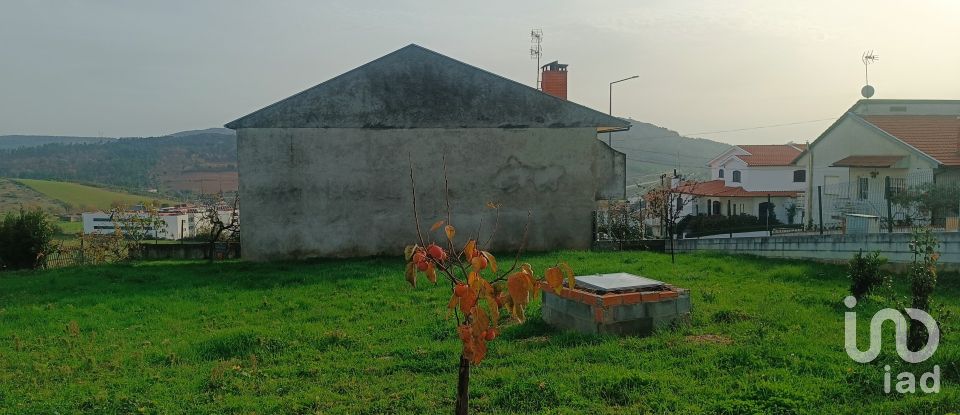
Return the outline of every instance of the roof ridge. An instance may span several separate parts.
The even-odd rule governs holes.
[[[561,127],[629,128],[630,122],[577,103],[553,96],[537,89],[411,42],[407,45],[237,119],[226,124],[226,128],[448,128],[515,127],[538,128]],[[406,98],[416,98],[417,89],[409,84],[391,88],[374,88],[379,83],[395,74],[402,80],[424,83],[418,106],[407,105]],[[532,104],[544,107],[538,114],[535,108],[510,113],[491,111],[500,96],[505,104],[517,99],[513,106],[523,107]],[[474,112],[469,119],[459,118],[449,104],[474,105]],[[458,78],[462,77],[463,94],[449,94]],[[342,98],[354,107],[330,104],[331,99]],[[377,117],[385,108],[394,111],[383,117]],[[397,57],[412,51],[424,53]],[[360,92],[350,93],[350,87],[360,88]],[[437,88],[432,96],[430,87]],[[400,72],[391,72],[394,67]]]

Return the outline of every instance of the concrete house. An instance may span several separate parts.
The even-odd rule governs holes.
[[[416,45],[410,45],[225,125],[238,133],[239,185],[244,207],[241,213],[244,258],[255,260],[313,257],[343,257],[401,253],[404,245],[416,242],[410,172],[413,165],[422,232],[437,220],[445,218],[443,162],[445,156],[453,223],[461,234],[474,234],[483,221],[485,240],[497,218],[486,202],[500,203],[499,228],[493,238],[493,249],[515,249],[521,240],[528,213],[532,214],[527,249],[589,248],[591,240],[591,214],[599,200],[625,198],[625,156],[596,139],[598,132],[626,130],[629,123],[458,61]]]
[[[842,226],[845,215],[852,213],[885,217],[887,212],[886,196],[888,184],[892,193],[927,182],[935,181],[939,183],[960,181],[960,100],[910,100],[872,99],[858,101],[816,139],[794,162],[800,168],[806,168],[809,172],[807,207],[811,213],[820,206],[818,193],[822,194],[825,226]],[[811,214],[814,223],[818,223],[818,215]],[[947,218],[939,217],[940,222]]]

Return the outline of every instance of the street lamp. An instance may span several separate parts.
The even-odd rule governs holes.
[[[639,75],[635,75],[630,77],[611,82],[610,81],[609,88],[609,115],[613,116],[612,115],[612,88],[614,84],[618,83],[637,78],[639,77]],[[612,147],[612,132],[608,132],[608,146]]]

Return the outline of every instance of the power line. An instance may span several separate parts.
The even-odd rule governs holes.
[[[778,124],[750,127],[727,130],[712,131],[702,132],[697,132],[686,134],[689,135],[698,135],[711,134],[743,131],[761,129],[804,124],[818,122],[829,121],[833,121],[837,119],[835,116],[831,118],[827,118],[812,120],[794,122]]]
[[[837,119],[835,116],[831,118],[826,118],[811,120],[793,122],[758,126],[749,127],[725,130],[708,131],[687,133],[677,133],[674,135],[670,135],[647,137],[640,137],[643,139],[676,138],[684,137],[689,138],[698,138],[693,136],[698,135],[715,134],[720,133],[735,132],[752,130],[787,126],[798,125],[817,122],[829,121],[833,121]],[[628,138],[620,136],[615,138],[625,140]]]

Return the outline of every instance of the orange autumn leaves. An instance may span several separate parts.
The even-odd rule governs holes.
[[[463,345],[462,355],[475,364],[483,360],[487,352],[487,343],[497,337],[501,320],[501,310],[505,309],[518,322],[524,321],[526,307],[538,295],[539,283],[530,264],[515,264],[508,271],[501,273],[496,258],[488,252],[479,248],[476,240],[470,238],[459,251],[454,243],[456,228],[440,220],[431,227],[431,234],[442,228],[447,240],[447,250],[434,243],[424,247],[415,245],[405,248],[406,268],[406,280],[416,288],[417,276],[422,273],[435,285],[440,274],[452,284],[452,294],[448,304],[448,315],[456,314],[458,324],[457,333]],[[572,272],[565,263],[548,269],[547,276],[559,274],[561,286],[564,278],[568,274],[572,280]],[[554,287],[553,283],[548,281],[549,286]]]

